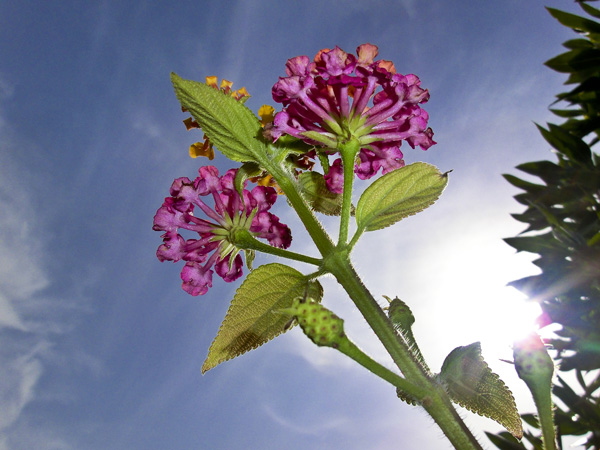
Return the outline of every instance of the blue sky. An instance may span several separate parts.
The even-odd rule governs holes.
[[[406,163],[422,160],[454,172],[442,198],[426,212],[362,239],[353,255],[357,268],[376,297],[400,295],[417,315],[415,334],[435,371],[452,348],[481,339],[488,362],[517,394],[522,411],[532,410],[521,382],[499,358],[511,356],[503,330],[525,314],[519,295],[502,287],[509,281],[533,272],[528,255],[517,255],[500,240],[523,230],[508,214],[522,211],[512,197],[516,192],[500,177],[519,163],[552,157],[532,123],[553,120],[547,109],[565,78],[542,66],[572,34],[549,16],[543,5],[576,11],[574,2],[552,1],[455,2],[403,0],[327,1],[116,2],[26,1],[0,3],[0,406],[0,449],[333,449],[450,448],[427,415],[394,399],[394,389],[327,349],[316,348],[296,329],[254,352],[200,375],[201,364],[239,282],[226,285],[218,278],[208,296],[193,298],[180,289],[179,266],[160,262],[154,257],[160,234],[151,230],[152,218],[176,176],[194,177],[200,160],[190,160],[186,149],[201,136],[187,131],[168,78],[171,71],[198,81],[211,74],[246,87],[253,97],[246,104],[255,111],[270,100],[270,90],[288,58],[337,45],[350,52],[366,41],[380,46],[380,58],[393,60],[399,72],[417,74],[432,96],[426,107],[438,144],[427,151],[405,151]],[[326,278],[324,302],[347,320],[348,335],[387,364],[391,364],[341,290]],[[302,249],[306,234],[282,201],[277,211],[292,228],[295,249]],[[474,420],[463,411],[484,441],[482,430],[497,429],[491,421]],[[219,156],[215,161],[222,172],[231,165]],[[335,231],[335,222],[323,221]]]

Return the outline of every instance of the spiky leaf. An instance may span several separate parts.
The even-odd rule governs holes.
[[[238,288],[218,333],[209,349],[209,353],[202,367],[202,374],[223,362],[231,359],[258,347],[284,332],[289,321],[289,315],[276,312],[291,307],[294,298],[306,295],[320,302],[323,292],[319,281],[310,281],[300,272],[290,267],[276,263],[260,266],[248,275],[242,285]]]
[[[512,394],[497,374],[493,373],[482,357],[480,343],[476,342],[470,345],[454,349],[445,359],[439,377],[445,385],[452,400],[470,411],[489,418],[497,422],[506,428],[516,438],[521,439],[523,435],[522,423]]]

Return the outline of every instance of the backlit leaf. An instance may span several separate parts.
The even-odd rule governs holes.
[[[425,209],[434,203],[440,196],[448,181],[447,174],[443,174],[434,166],[422,162],[418,162],[390,172],[378,179],[365,190],[358,203],[356,210],[356,219],[359,230],[372,231],[384,228]]]
[[[331,216],[335,216],[341,214],[342,199],[342,195],[331,192],[327,189],[323,175],[316,172],[302,172],[298,180],[303,196],[315,211]]]
[[[289,315],[277,313],[276,311],[291,307],[294,298],[306,295],[319,302],[323,293],[321,285],[318,281],[310,281],[300,272],[290,267],[276,263],[260,266],[249,274],[236,292],[218,333],[209,349],[209,353],[202,367],[202,374],[223,362],[231,359],[258,347],[287,330],[286,326],[290,319]]]
[[[449,395],[454,402],[475,413],[489,418],[504,426],[516,439],[521,439],[523,435],[522,423],[512,394],[497,374],[493,373],[482,357],[480,343],[476,342],[470,345],[454,349],[445,359],[439,377],[446,387]]]

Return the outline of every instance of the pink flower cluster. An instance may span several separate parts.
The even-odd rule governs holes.
[[[220,177],[217,168],[212,165],[199,168],[199,175],[193,182],[186,177],[175,179],[170,190],[171,196],[166,198],[154,217],[153,230],[162,232],[163,244],[158,247],[157,256],[161,262],[167,260],[175,262],[182,260],[187,261],[181,273],[183,289],[191,295],[204,295],[212,285],[213,265],[217,274],[227,282],[234,281],[242,275],[242,259],[232,237],[236,230],[243,228],[248,230],[256,237],[267,239],[272,246],[286,249],[291,243],[291,232],[287,225],[280,223],[278,217],[268,211],[278,198],[273,187],[257,186],[250,191],[243,189],[243,201],[233,184],[237,170],[230,170]],[[199,239],[184,239],[179,233],[180,228],[198,233]],[[209,207],[201,198],[210,194],[214,201],[214,208]],[[196,206],[208,219],[196,217],[193,212]]]
[[[268,133],[274,141],[285,133],[299,138],[310,144],[326,148],[329,153],[336,150],[338,142],[354,137],[359,140],[361,147],[355,171],[360,179],[372,178],[381,168],[383,174],[403,166],[403,155],[399,148],[405,139],[412,148],[420,146],[424,151],[434,144],[432,129],[427,127],[428,115],[419,105],[429,99],[428,91],[420,87],[420,80],[414,75],[403,75],[396,73],[393,63],[383,60],[374,60],[378,53],[378,48],[370,44],[363,44],[357,48],[357,57],[338,48],[321,50],[311,62],[307,56],[299,56],[288,60],[286,66],[287,77],[281,77],[272,89],[273,99],[283,104],[284,109],[275,116],[273,126]],[[328,188],[334,192],[341,192],[343,177],[340,158],[333,162],[326,177]]]

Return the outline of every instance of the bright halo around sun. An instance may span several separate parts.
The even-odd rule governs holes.
[[[449,246],[448,257],[442,261],[436,274],[436,283],[427,288],[427,295],[436,300],[434,306],[428,309],[426,313],[419,312],[417,316],[428,315],[437,323],[435,336],[430,336],[436,347],[443,346],[446,354],[454,347],[468,345],[477,341],[481,342],[484,356],[496,359],[512,360],[512,343],[534,331],[538,331],[536,320],[542,312],[539,305],[514,288],[507,286],[509,282],[534,273],[536,268],[530,263],[532,255],[523,255],[517,254],[499,239],[478,238],[471,235],[461,243],[455,242]]]

